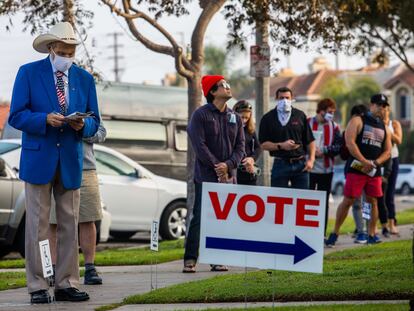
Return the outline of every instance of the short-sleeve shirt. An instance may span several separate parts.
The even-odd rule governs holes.
[[[306,155],[307,151],[307,147],[314,139],[311,129],[307,121],[307,117],[302,111],[295,108],[292,108],[291,116],[287,124],[284,127],[280,122],[277,115],[277,109],[273,109],[263,116],[260,123],[259,134],[259,140],[261,144],[267,141],[275,143],[283,142],[290,139],[296,142],[296,144],[300,144],[300,147],[294,150],[278,150],[270,151],[270,156],[287,159],[290,158],[297,158]]]

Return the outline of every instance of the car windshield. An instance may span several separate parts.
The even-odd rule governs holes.
[[[7,142],[0,142],[0,155],[3,154],[4,154],[17,149],[20,148],[20,144]]]

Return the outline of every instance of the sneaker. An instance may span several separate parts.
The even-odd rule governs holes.
[[[93,268],[87,269],[85,271],[84,280],[84,284],[87,285],[98,285],[102,284],[102,279],[98,274],[94,266]]]
[[[377,244],[382,242],[380,238],[379,239],[378,235],[373,235],[375,236],[368,236],[368,239],[367,244]]]
[[[390,236],[390,231],[385,227],[383,228],[382,229],[382,234],[385,238],[389,238]]]
[[[331,233],[325,243],[326,246],[331,248],[334,247],[338,237],[338,235],[334,233]]]
[[[362,244],[366,244],[367,242],[367,235],[364,233],[358,233],[355,240],[354,239],[354,243]]]

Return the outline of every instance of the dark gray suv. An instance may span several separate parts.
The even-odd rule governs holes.
[[[187,127],[187,120],[151,117],[143,117],[137,118],[122,116],[107,116],[103,115],[102,118],[107,130],[107,135],[106,140],[103,145],[114,149],[124,154],[158,175],[185,181],[186,177]]]

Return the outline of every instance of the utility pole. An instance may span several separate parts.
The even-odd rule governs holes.
[[[113,59],[114,59],[114,67],[113,69],[115,82],[120,82],[120,74],[123,70],[124,69],[119,67],[119,59],[123,58],[124,57],[119,55],[119,48],[123,46],[123,45],[118,43],[118,37],[123,35],[123,34],[119,32],[116,32],[109,34],[109,36],[113,36],[114,44],[107,47],[112,48],[113,48],[114,55],[108,58]]]
[[[270,78],[267,76],[256,76],[255,83],[256,81],[256,123],[259,124],[261,119],[265,113],[267,113],[269,109],[269,88],[270,84],[269,82]],[[262,171],[262,173],[259,177],[259,184],[266,186],[270,186],[270,158],[268,152],[263,152],[262,157],[259,157],[258,164]],[[269,33],[268,30],[268,22],[264,20],[259,22],[259,19],[256,23],[256,46],[262,47],[263,46],[268,46]]]

